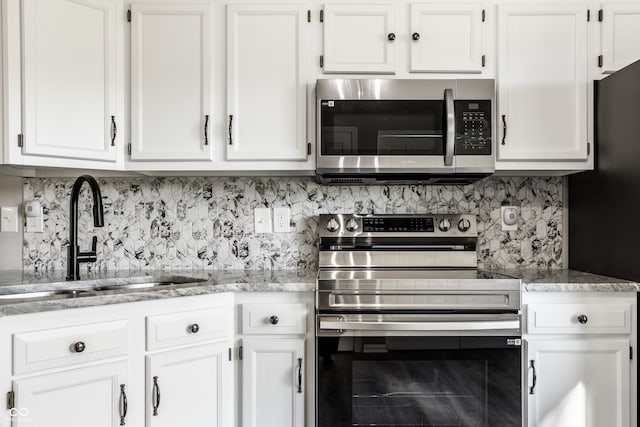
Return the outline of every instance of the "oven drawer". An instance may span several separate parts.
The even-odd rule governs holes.
[[[527,316],[527,333],[532,334],[629,334],[631,330],[631,305],[627,303],[586,303],[580,304],[561,303],[557,304],[530,304],[526,306]]]
[[[48,369],[63,367],[98,360],[127,355],[128,331],[128,324],[126,320],[113,321],[79,325],[13,334],[13,374],[18,375]]]
[[[281,304],[242,304],[242,334],[305,334],[307,329],[306,325],[307,311],[306,304],[300,303],[285,303]]]
[[[214,308],[210,309],[198,310],[160,315],[148,316],[146,322],[147,350],[153,350],[182,345],[186,345],[227,338],[230,334],[229,329],[229,321],[233,318],[231,308]]]

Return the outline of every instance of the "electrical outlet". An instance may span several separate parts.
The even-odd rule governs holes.
[[[500,214],[501,221],[501,227],[503,231],[513,231],[517,230],[518,211],[518,207],[512,206],[501,206],[501,216]]]
[[[18,207],[0,207],[0,232],[18,232]]]
[[[274,225],[273,223],[274,232],[289,232],[291,227],[290,224],[290,212],[289,208],[274,208]]]
[[[44,231],[43,226],[43,221],[42,208],[40,208],[40,215],[36,216],[26,216],[26,232],[35,233],[41,233]]]
[[[254,208],[254,219],[255,233],[272,233],[271,208]]]

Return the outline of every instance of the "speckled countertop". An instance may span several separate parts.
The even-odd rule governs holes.
[[[249,292],[309,292],[315,290],[316,272],[276,271],[207,271],[199,270],[173,271],[117,271],[105,273],[94,273],[75,282],[65,282],[65,271],[57,271],[37,274],[18,271],[0,271],[0,317],[12,315],[72,308],[102,305],[234,291]],[[520,279],[522,283],[522,290],[526,292],[640,292],[640,285],[634,282],[572,270],[523,270],[502,270],[490,272]],[[82,297],[68,298],[61,296],[48,296],[24,302],[12,301],[11,297],[19,293],[57,290],[70,288],[78,289],[86,291]],[[138,289],[122,290],[104,290],[97,294],[91,291],[97,287],[114,286],[125,283],[138,284],[157,281],[174,282],[178,285],[148,291]]]

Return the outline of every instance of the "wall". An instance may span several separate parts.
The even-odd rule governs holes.
[[[91,200],[87,187],[82,191],[79,231],[82,250],[88,248],[90,235],[98,235],[98,262],[93,266],[83,264],[83,269],[119,270],[164,268],[211,269],[285,269],[314,270],[317,266],[317,220],[320,213],[350,212],[365,213],[470,213],[477,215],[480,234],[478,245],[479,266],[484,268],[541,267],[562,268],[563,223],[563,178],[489,178],[472,185],[460,186],[396,186],[346,187],[319,185],[310,178],[255,177],[200,177],[196,178],[100,178],[105,212],[105,227],[94,231],[91,219]],[[73,180],[31,178],[24,181],[24,199],[40,199],[45,211],[45,234],[24,233],[24,268],[30,270],[66,269],[66,256],[69,197]],[[257,207],[278,207],[289,206],[295,226],[290,233],[255,234],[253,230],[253,209]],[[522,208],[517,232],[501,232],[499,221],[501,204],[513,204]]]
[[[23,222],[18,220],[18,233],[0,232],[0,270],[18,269],[22,269],[23,260],[22,256]],[[0,206],[11,207],[19,207],[19,218],[23,219],[22,193],[23,195],[23,182],[22,178],[9,176],[0,176]]]

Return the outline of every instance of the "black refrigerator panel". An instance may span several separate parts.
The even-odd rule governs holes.
[[[595,170],[569,176],[569,268],[604,275],[640,282],[640,251],[637,246],[640,239],[640,65],[639,61],[595,83]]]

